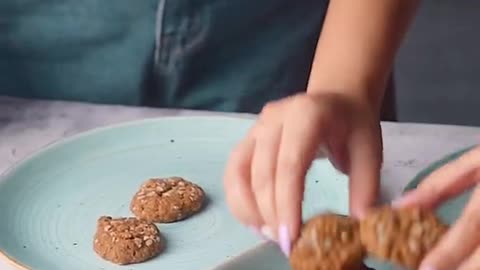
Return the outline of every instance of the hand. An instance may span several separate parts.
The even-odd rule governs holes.
[[[366,103],[355,101],[351,98],[336,94],[301,94],[267,104],[263,109],[252,129],[233,151],[227,165],[225,175],[225,185],[227,202],[233,214],[244,224],[261,233],[272,240],[278,240],[283,251],[288,255],[291,244],[298,236],[301,223],[301,205],[303,198],[305,175],[321,146],[325,147],[332,162],[339,169],[350,176],[350,208],[354,215],[361,216],[366,209],[374,203],[377,197],[379,176],[382,158],[381,135],[378,115],[374,109]]]
[[[461,216],[447,233],[430,253],[426,257],[423,261],[420,268],[422,270],[450,270],[454,269],[463,270],[476,270],[480,269],[480,188],[478,185],[480,178],[480,147],[471,150],[456,160],[442,167],[431,174],[414,190],[408,193],[402,198],[394,202],[394,207],[419,206],[431,209],[435,208],[442,203],[466,190],[471,187],[477,186],[468,204],[463,211]]]

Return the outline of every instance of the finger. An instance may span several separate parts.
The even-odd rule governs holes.
[[[251,167],[252,184],[253,192],[255,196],[256,204],[264,222],[261,231],[268,235],[266,236],[276,238],[277,220],[275,202],[275,181],[276,159],[281,136],[281,125],[275,123],[258,129],[255,136],[256,144]]]
[[[480,245],[473,254],[463,263],[462,264],[458,270],[476,270],[480,269]]]
[[[362,264],[359,269],[360,270],[376,270],[373,268],[371,268],[364,264]]]
[[[416,189],[408,193],[398,200],[394,201],[394,206],[399,207],[404,207],[412,205],[419,205],[426,208],[436,208],[440,203],[461,193],[478,182],[480,174],[480,148],[476,148],[468,152],[456,160],[445,165],[432,173],[426,178],[421,183]]]
[[[285,115],[285,119],[277,162],[276,181],[276,198],[277,212],[279,223],[279,239],[282,250],[288,255],[291,247],[291,241],[298,237],[301,221],[301,207],[304,189],[304,179],[306,174],[317,151],[318,146],[323,139],[322,128],[327,126],[327,117],[322,108],[318,108],[317,104],[310,100],[299,100],[294,101],[291,105],[291,110]],[[311,119],[318,119],[313,123]]]
[[[380,172],[382,160],[382,150],[380,128],[375,126],[355,130],[351,135],[348,146],[350,155],[349,160],[349,166],[348,170],[350,178],[349,184],[350,196],[350,210],[353,216],[363,218],[369,208],[375,204],[378,198],[380,178]]]
[[[440,270],[446,270],[457,269],[463,261],[467,259],[480,244],[480,235],[479,231],[480,225],[480,188],[477,188],[473,194],[471,199],[464,210],[461,216],[454,225],[440,241],[436,247],[427,256],[422,263],[420,269],[423,270],[431,269]]]
[[[251,186],[251,179],[250,170],[252,157],[255,145],[254,137],[248,136],[245,140],[238,145],[233,151],[230,157],[226,167],[224,179],[225,187],[225,191],[227,203],[233,215],[242,223],[255,229],[264,223],[259,213],[255,198]]]

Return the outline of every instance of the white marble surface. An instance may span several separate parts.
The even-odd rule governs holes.
[[[167,110],[147,108],[139,108],[119,106],[94,105],[75,103],[25,100],[0,97],[0,174],[13,165],[44,146],[59,139],[87,130],[94,128],[122,122],[155,117],[186,115],[219,115],[217,113],[179,110]],[[384,167],[382,173],[382,199],[389,200],[398,196],[409,180],[430,163],[452,152],[478,143],[480,136],[480,128],[470,127],[400,123],[383,123],[384,151]],[[0,262],[0,269],[13,270],[3,262]],[[253,117],[249,115],[228,114],[232,116],[245,117]]]

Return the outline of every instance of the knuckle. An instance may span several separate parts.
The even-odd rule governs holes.
[[[266,103],[262,109],[260,115],[263,117],[267,117],[267,118],[273,114],[278,110],[278,105],[279,105],[277,101],[271,101],[267,103]]]
[[[278,165],[279,169],[282,174],[291,174],[289,175],[295,174],[296,171],[302,170],[303,166],[303,163],[301,159],[295,155],[286,155],[279,158]]]
[[[331,117],[330,106],[326,102],[321,103],[317,100],[307,95],[303,95],[296,98],[292,100],[289,110],[288,116],[294,121],[306,121],[311,122],[313,118],[315,123],[323,123]]]
[[[307,109],[312,106],[313,100],[305,95],[298,95],[293,98],[290,104],[291,108],[297,110],[303,110]]]

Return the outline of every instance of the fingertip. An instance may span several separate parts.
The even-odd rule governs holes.
[[[436,270],[438,269],[430,265],[426,265],[424,266],[420,266],[420,268],[418,269],[423,270]]]
[[[364,219],[367,214],[373,209],[378,202],[378,198],[372,193],[369,195],[361,190],[355,188],[350,194],[350,200],[349,207],[351,216],[358,219]]]
[[[436,266],[438,262],[435,257],[435,256],[434,252],[433,254],[428,254],[426,258],[425,257],[418,268],[420,270],[437,270],[440,268],[436,267]]]
[[[436,270],[438,269],[430,265],[423,265],[421,266],[420,266],[419,270]]]
[[[276,241],[277,238],[276,235],[272,229],[272,228],[267,225],[263,225],[260,230],[260,232],[263,236],[269,240],[274,241]]]
[[[417,191],[418,190],[413,190],[406,193],[400,197],[396,199],[395,199],[391,202],[391,206],[396,209],[408,207],[420,203],[420,197]]]
[[[366,208],[362,207],[358,207],[352,206],[351,209],[351,216],[360,220],[364,219],[367,214],[368,210]]]

